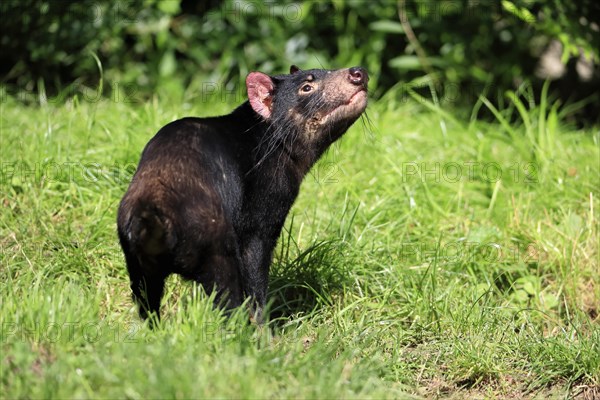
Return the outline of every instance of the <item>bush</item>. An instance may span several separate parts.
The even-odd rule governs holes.
[[[10,92],[21,90],[35,91],[43,84],[49,93],[57,93],[70,85],[96,85],[100,74],[94,55],[98,56],[109,91],[117,85],[128,86],[140,95],[147,95],[164,88],[203,90],[198,84],[201,80],[222,83],[224,91],[234,89],[251,69],[282,74],[293,63],[303,67],[363,65],[371,72],[375,97],[380,96],[399,83],[428,84],[453,101],[471,104],[485,87],[497,88],[499,94],[526,81],[538,88],[544,80],[535,73],[540,56],[554,38],[564,46],[562,62],[571,64],[567,71],[575,71],[573,58],[582,53],[596,62],[593,81],[584,84],[589,93],[597,89],[600,40],[596,0],[584,0],[577,3],[562,0],[492,1],[404,1],[292,2],[234,1],[199,3],[187,0],[157,0],[117,2],[101,0],[78,2],[27,0],[0,4],[3,21],[0,73]],[[576,73],[567,73],[565,77],[570,93],[580,79]]]

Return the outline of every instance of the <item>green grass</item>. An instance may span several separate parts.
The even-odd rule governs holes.
[[[2,398],[194,398],[217,397],[270,398],[555,397],[600,395],[600,276],[598,264],[599,128],[579,130],[565,122],[559,108],[547,103],[528,109],[517,101],[505,110],[493,110],[499,123],[464,122],[435,105],[394,99],[392,95],[368,108],[369,120],[355,125],[307,176],[276,251],[270,282],[270,322],[261,328],[247,323],[241,312],[228,319],[214,309],[202,291],[176,277],[170,278],[163,306],[164,323],[154,332],[139,322],[130,298],[128,279],[116,235],[115,213],[145,143],[165,123],[186,115],[208,116],[227,112],[233,105],[193,98],[133,104],[111,101],[89,102],[79,98],[62,105],[23,106],[3,96],[1,106],[0,246],[1,392]]]

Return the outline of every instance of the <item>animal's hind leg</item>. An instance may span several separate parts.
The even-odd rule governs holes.
[[[160,320],[160,302],[164,291],[165,275],[158,273],[148,273],[147,268],[144,269],[135,255],[127,254],[126,257],[127,267],[130,278],[130,285],[132,292],[132,297],[138,308],[140,317],[145,320],[150,317],[157,322]],[[155,267],[150,270],[156,270]]]
[[[161,276],[151,276],[145,275],[138,279],[130,281],[134,299],[138,305],[140,317],[144,320],[148,318],[155,319],[157,323],[160,319],[160,304],[164,289],[165,278]]]

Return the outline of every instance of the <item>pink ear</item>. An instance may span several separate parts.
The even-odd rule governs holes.
[[[274,83],[268,75],[258,72],[251,72],[246,79],[247,90],[250,103],[255,112],[256,112],[266,119],[269,119],[271,115],[273,91],[274,91]]]

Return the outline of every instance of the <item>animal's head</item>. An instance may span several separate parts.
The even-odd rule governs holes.
[[[303,71],[292,65],[289,75],[269,76],[260,72],[251,72],[246,80],[249,102],[255,112],[272,126],[272,139],[286,142],[299,140],[323,149],[341,136],[360,116],[367,106],[367,91],[368,75],[366,70],[360,67],[335,70],[326,70],[316,69]]]

